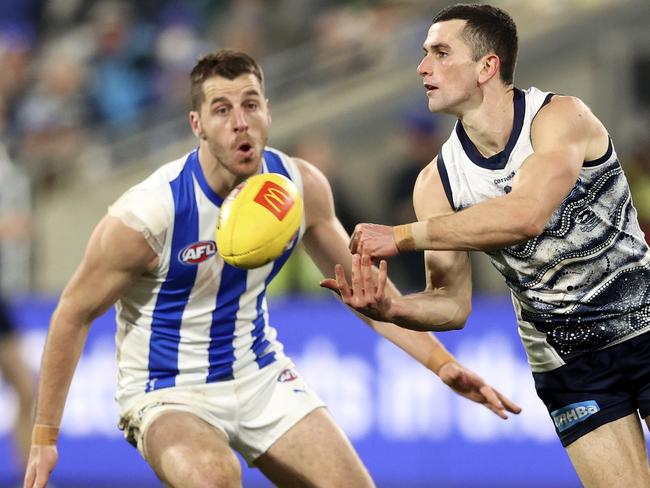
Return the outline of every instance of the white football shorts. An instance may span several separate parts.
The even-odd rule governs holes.
[[[148,428],[156,417],[169,410],[189,412],[224,432],[231,447],[238,451],[250,465],[295,424],[315,409],[326,405],[298,374],[293,363],[287,358],[269,365],[246,376],[227,381],[196,385],[164,388],[140,395],[121,402],[129,406],[125,409],[120,405],[120,429],[124,431],[125,438],[138,449],[145,459],[144,440]]]

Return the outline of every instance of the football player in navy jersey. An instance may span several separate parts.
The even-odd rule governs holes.
[[[545,403],[557,432],[583,484],[589,487],[650,487],[647,449],[639,416],[650,423],[650,253],[638,223],[629,188],[606,128],[581,100],[530,88],[522,90],[513,85],[518,41],[515,23],[505,11],[488,5],[455,5],[442,10],[434,19],[423,44],[424,56],[418,68],[431,111],[454,115],[458,120],[452,134],[432,162],[420,174],[414,188],[414,205],[419,222],[392,227],[359,223],[351,240],[351,251],[363,255],[354,259],[352,285],[348,285],[342,267],[336,267],[336,280],[327,280],[322,284],[339,292],[346,303],[369,316],[415,330],[445,330],[462,328],[472,308],[469,251],[486,251],[512,291],[519,327],[540,398]],[[414,250],[425,250],[428,285],[423,292],[396,298],[382,293],[387,266],[383,260],[378,278],[371,273],[372,260]]]
[[[56,444],[66,395],[91,322],[116,303],[120,427],[166,486],[192,488],[241,486],[241,469],[233,448],[278,486],[309,487],[373,486],[372,479],[344,433],[339,429],[315,392],[305,383],[282,348],[269,321],[265,289],[291,252],[260,268],[245,271],[226,264],[207,242],[213,240],[220,206],[230,191],[249,176],[262,172],[279,172],[294,181],[303,194],[305,222],[300,234],[308,252],[322,271],[341,261],[348,272],[352,269],[349,239],[335,215],[330,187],[322,173],[308,163],[266,146],[271,119],[260,66],[245,53],[223,49],[200,59],[191,74],[192,109],[188,120],[199,141],[198,148],[158,169],[154,174],[122,195],[110,208],[93,233],[80,266],[65,289],[53,315],[42,362],[40,386],[25,488],[44,488],[58,457]],[[520,409],[456,362],[439,341],[429,333],[410,331],[368,319],[367,323],[435,373],[456,392],[486,406],[501,417]],[[204,249],[190,259],[187,249]]]

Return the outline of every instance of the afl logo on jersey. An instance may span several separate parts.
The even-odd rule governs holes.
[[[216,243],[213,241],[200,241],[188,245],[179,252],[178,259],[183,263],[187,265],[199,264],[216,254]]]

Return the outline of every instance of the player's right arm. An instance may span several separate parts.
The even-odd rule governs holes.
[[[52,317],[42,359],[38,398],[32,442],[24,483],[24,488],[41,488],[46,486],[48,478],[58,459],[56,440],[69,387],[92,321],[106,311],[137,278],[157,265],[158,257],[143,235],[129,227],[116,217],[105,216],[91,235],[82,261],[64,290]]]

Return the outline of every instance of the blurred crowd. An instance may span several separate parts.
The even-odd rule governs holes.
[[[157,146],[191,136],[185,119],[188,107],[188,73],[198,57],[219,47],[244,49],[260,61],[267,75],[267,90],[274,107],[298,93],[358,74],[396,56],[395,35],[403,25],[416,19],[426,25],[432,11],[447,1],[421,2],[411,0],[121,0],[0,0],[0,154],[18,183],[11,186],[38,197],[77,178],[100,178],[107,170],[141,157]],[[418,172],[434,157],[448,132],[418,98],[416,103],[403,105],[401,113],[395,113],[394,157],[380,187],[387,200],[378,203],[384,223],[396,224],[414,219],[410,194]],[[338,141],[324,130],[295,136],[284,149],[319,166],[332,182],[339,216],[349,233],[356,223],[376,216],[366,215],[343,185]],[[645,143],[641,142],[632,159],[623,151],[620,156],[629,170],[641,219],[650,222],[650,196],[650,170]],[[423,288],[422,256],[413,254],[391,265],[394,280],[405,290]],[[538,17],[542,9],[561,13],[569,6],[608,3],[604,0],[535,3],[535,7],[515,0],[496,0],[498,4],[517,11],[517,18]],[[298,263],[295,276],[287,281],[286,289],[300,292],[317,281],[304,272],[307,265]],[[421,39],[417,38],[407,51],[417,53]],[[154,135],[145,139],[137,136],[147,132]]]
[[[28,172],[37,190],[42,191],[63,182],[72,175],[91,171],[117,162],[103,148],[153,124],[185,113],[188,105],[188,73],[199,56],[219,47],[242,48],[264,63],[274,53],[286,53],[268,66],[274,71],[284,70],[282,59],[290,59],[293,71],[303,55],[307,64],[327,67],[316,75],[321,82],[328,76],[340,76],[350,69],[356,70],[375,61],[362,48],[391,33],[400,9],[378,1],[273,0],[141,0],[134,2],[115,0],[0,0],[0,118],[6,120],[2,134],[9,151]],[[292,80],[300,80],[300,73],[293,72]],[[276,75],[267,71],[267,78],[273,81]],[[295,90],[295,86],[283,86],[284,90]],[[313,77],[302,82],[314,83]]]

